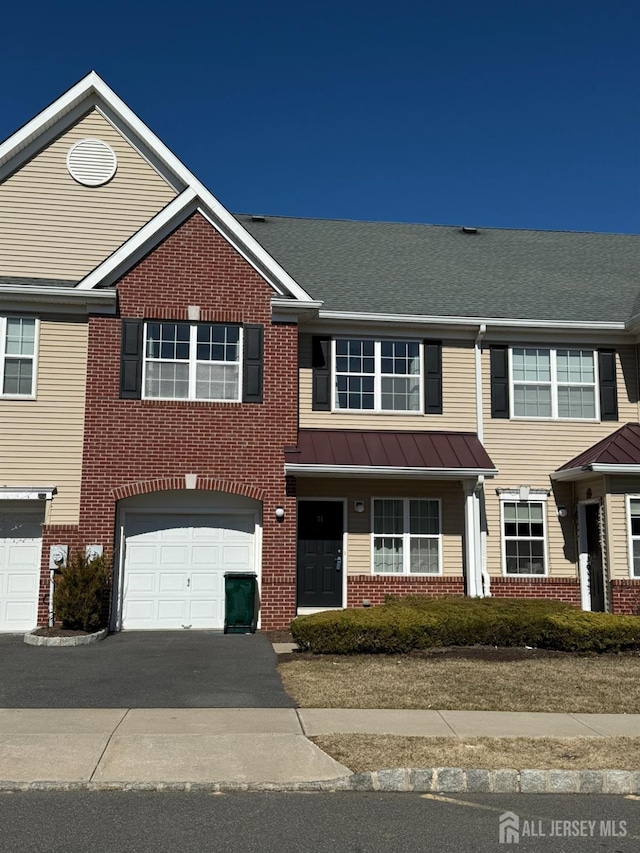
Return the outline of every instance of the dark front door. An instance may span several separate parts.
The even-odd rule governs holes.
[[[600,524],[600,506],[596,504],[586,504],[585,509],[585,521],[588,559],[587,563],[592,611],[602,612],[606,610]]]
[[[341,501],[298,501],[298,534],[297,601],[299,607],[342,607],[342,589],[343,505]]]

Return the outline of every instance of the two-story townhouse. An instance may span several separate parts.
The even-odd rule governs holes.
[[[554,597],[591,609],[637,612],[640,604],[640,439],[635,312],[640,238],[634,236],[555,233],[231,215],[97,76],[90,74],[0,146],[0,630],[26,630],[51,618],[51,574],[56,547],[100,546],[113,554],[112,628],[221,628],[224,608],[224,572],[253,570],[258,575],[262,628],[285,626],[297,612],[378,603],[387,592]]]

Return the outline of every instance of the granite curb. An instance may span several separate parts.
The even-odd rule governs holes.
[[[438,793],[547,793],[618,794],[623,795],[640,794],[640,771],[600,770],[575,770],[503,769],[495,770],[443,767],[437,768],[398,768],[353,774],[335,779],[286,783],[213,781],[209,782],[104,782],[82,781],[65,782],[53,781],[23,782],[0,779],[0,792],[55,791],[131,791],[228,793],[239,792],[393,792]]]

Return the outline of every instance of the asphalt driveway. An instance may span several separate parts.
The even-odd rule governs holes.
[[[209,632],[121,632],[92,645],[73,647],[36,647],[25,644],[21,635],[0,635],[0,708],[205,708],[294,707],[295,703],[283,689],[276,667],[276,656],[267,637],[261,634],[235,635]]]

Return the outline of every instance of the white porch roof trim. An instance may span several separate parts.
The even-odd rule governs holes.
[[[552,480],[561,481],[585,479],[594,474],[635,475],[640,475],[640,465],[636,464],[595,463],[578,468],[573,468],[560,471],[552,472],[550,476]]]
[[[285,463],[285,473],[293,475],[324,476],[333,477],[345,476],[358,477],[385,476],[403,478],[419,478],[464,480],[475,479],[480,476],[493,477],[498,473],[498,469],[458,468],[421,468],[378,466],[328,465],[321,465]]]
[[[4,486],[0,488],[0,500],[51,500],[54,495],[57,494],[57,488],[53,486]]]

